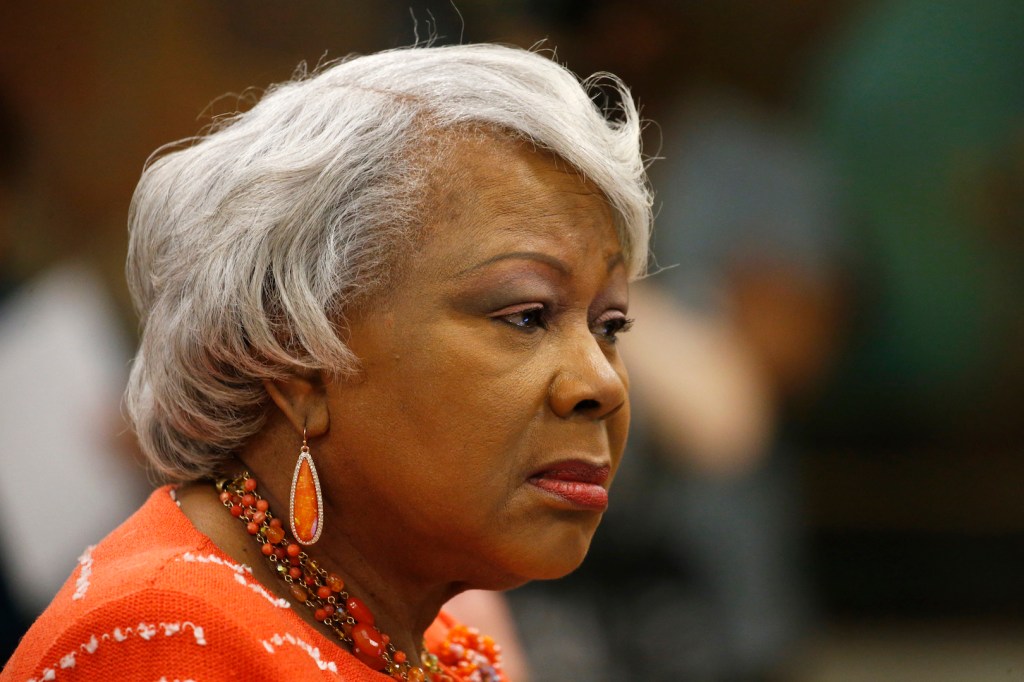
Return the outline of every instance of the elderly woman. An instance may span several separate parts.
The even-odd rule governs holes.
[[[620,110],[606,117],[571,73],[540,55],[508,47],[469,45],[398,50],[342,61],[306,78],[274,87],[249,111],[148,164],[133,199],[128,276],[144,329],[127,396],[128,410],[143,449],[158,472],[179,485],[159,488],[135,516],[81,558],[80,565],[9,661],[2,679],[194,679],[503,680],[495,642],[438,611],[447,600],[470,587],[497,590],[564,575],[580,565],[602,514],[625,442],[629,416],[626,373],[614,343],[628,327],[628,284],[645,266],[651,212],[635,107],[620,83]]]

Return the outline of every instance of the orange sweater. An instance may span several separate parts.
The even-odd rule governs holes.
[[[277,597],[253,579],[248,568],[233,561],[192,525],[175,503],[172,490],[166,486],[155,491],[143,507],[99,544],[85,550],[74,573],[28,632],[0,675],[0,682],[59,680],[145,680],[149,682],[184,680],[343,680],[347,682],[386,682],[392,678],[369,669],[338,644],[305,623],[286,601]],[[434,652],[455,622],[443,613],[427,632],[427,648]]]

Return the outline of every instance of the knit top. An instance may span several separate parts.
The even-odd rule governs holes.
[[[158,488],[134,515],[97,545],[86,548],[75,571],[25,636],[0,675],[0,682],[59,680],[139,680],[167,682],[193,680],[342,680],[348,682],[394,682],[389,676],[371,670],[338,644],[302,620],[287,600],[277,597],[253,578],[250,568],[233,561],[193,526],[175,502],[173,487]],[[426,633],[427,649],[435,653],[456,623],[443,612]]]

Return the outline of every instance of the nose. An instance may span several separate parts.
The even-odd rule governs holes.
[[[549,402],[556,415],[566,419],[578,416],[586,419],[597,420],[606,419],[620,409],[627,400],[628,386],[625,371],[620,363],[614,364],[601,345],[588,330],[586,337],[564,349],[559,369],[552,380],[549,390]]]

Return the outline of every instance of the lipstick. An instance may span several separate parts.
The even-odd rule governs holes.
[[[606,466],[598,466],[577,460],[560,463],[536,473],[528,479],[531,484],[543,491],[558,498],[573,508],[595,511],[605,511],[608,506],[608,492],[604,486],[610,474],[610,468]]]

